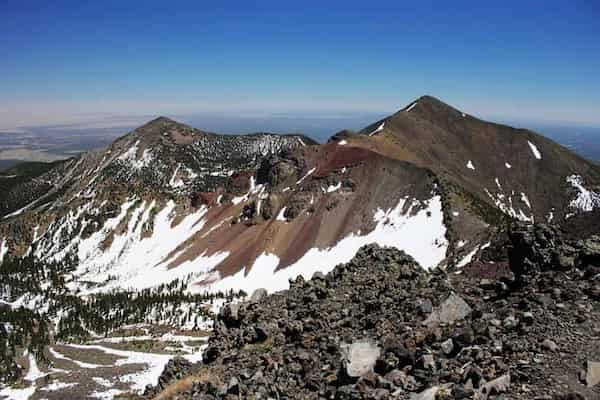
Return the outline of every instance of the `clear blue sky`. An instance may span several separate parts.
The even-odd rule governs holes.
[[[95,1],[1,1],[0,8],[0,127],[57,121],[72,115],[98,112],[126,114],[171,114],[212,111],[268,112],[277,111],[345,111],[392,112],[422,94],[432,94],[460,108],[479,115],[543,121],[566,121],[600,126],[600,1],[408,1],[404,2],[348,1],[289,2],[177,1]]]

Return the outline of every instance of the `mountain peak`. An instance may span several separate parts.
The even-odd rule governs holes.
[[[187,127],[186,125],[164,116],[160,116],[143,125],[136,130],[141,131],[152,130],[162,128],[162,129],[176,127]]]
[[[463,113],[450,105],[433,96],[429,95],[424,95],[409,104],[400,111],[398,113],[402,112],[417,111],[421,112],[423,114],[435,115],[446,114],[463,114]]]

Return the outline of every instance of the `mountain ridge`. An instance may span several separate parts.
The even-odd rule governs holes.
[[[155,384],[159,367],[178,352],[191,362],[201,355],[185,342],[204,349],[205,341],[172,333],[211,327],[210,316],[227,301],[253,293],[278,292],[329,272],[346,268],[359,250],[373,244],[400,249],[403,253],[373,251],[378,261],[392,261],[389,268],[405,272],[388,254],[399,254],[420,277],[433,277],[446,290],[449,282],[472,276],[494,276],[503,292],[510,262],[503,253],[511,244],[496,237],[518,219],[528,227],[523,234],[541,241],[519,251],[534,251],[534,263],[555,262],[563,269],[587,260],[594,254],[597,240],[578,241],[597,229],[600,206],[600,192],[596,185],[597,170],[559,146],[516,129],[475,119],[425,96],[396,113],[357,132],[340,131],[324,144],[316,144],[301,135],[256,134],[231,136],[204,132],[166,118],[157,118],[123,136],[105,148],[66,160],[48,171],[38,171],[0,195],[9,206],[0,220],[0,311],[12,325],[8,332],[0,322],[0,334],[8,334],[10,344],[22,343],[21,330],[33,332],[25,354],[27,371],[34,371],[40,361],[49,360],[71,376],[71,372],[89,384],[61,389],[71,393],[105,392],[107,386],[89,380],[109,373],[120,389],[143,390],[146,384]],[[113,348],[119,336],[147,339],[166,354],[127,352]],[[134,384],[118,365],[81,370],[72,366],[88,365],[91,354],[124,357],[122,363],[137,374]],[[560,227],[578,242],[554,252],[554,233]],[[14,359],[19,353],[6,346],[2,358],[11,377],[20,376]],[[406,281],[415,296],[429,295],[429,288]],[[557,226],[530,232],[533,223],[547,220]],[[20,199],[6,196],[30,185],[30,195]],[[83,338],[93,338],[93,344],[68,344]],[[583,281],[580,286],[593,295],[597,292]],[[311,298],[299,294],[305,303],[319,304]],[[223,334],[217,318],[215,335]],[[206,354],[214,353],[216,336]],[[33,380],[28,390],[44,383]],[[40,327],[31,328],[32,321],[42,321]],[[328,291],[317,291],[314,296],[327,296]],[[480,293],[473,286],[465,294]],[[52,342],[53,331],[62,342]],[[521,261],[511,264],[518,271]],[[369,330],[376,326],[365,320]]]
[[[182,221],[195,221],[180,242],[175,242],[148,266],[166,265],[169,270],[199,262],[203,282],[228,281],[232,288],[240,278],[249,285],[251,280],[236,275],[242,270],[247,278],[255,265],[275,263],[266,274],[275,275],[295,265],[299,274],[311,251],[327,255],[349,242],[356,251],[359,241],[380,240],[377,235],[390,235],[426,210],[436,217],[423,223],[431,224],[430,254],[438,254],[442,242],[445,254],[425,266],[452,266],[478,247],[490,228],[506,217],[529,221],[555,219],[560,221],[583,210],[598,207],[594,189],[600,178],[599,170],[554,143],[524,131],[476,119],[431,96],[422,96],[397,112],[355,133],[344,131],[336,133],[328,143],[320,145],[301,135],[220,135],[195,129],[166,117],[158,117],[116,140],[105,149],[88,153],[64,165],[61,183],[52,183],[57,196],[38,225],[28,222],[29,208],[8,218],[8,223],[0,224],[0,237],[8,255],[24,255],[35,241],[38,251],[60,256],[65,251],[74,251],[100,232],[108,221],[123,227],[111,227],[102,241],[92,245],[110,248],[130,224],[126,246],[137,246],[154,236],[155,216],[167,210],[165,230],[175,232]],[[56,220],[78,228],[57,231],[69,245],[62,250],[49,242]],[[386,244],[413,246],[417,260],[430,260],[406,237],[397,236]],[[395,227],[380,219],[392,212],[397,219]],[[10,232],[30,231],[19,240],[6,236]],[[132,218],[143,218],[141,232]],[[540,172],[550,162],[549,173]],[[85,217],[71,215],[75,209]],[[435,211],[427,209],[440,202]],[[99,257],[81,253],[79,257]],[[415,182],[430,182],[422,187]]]

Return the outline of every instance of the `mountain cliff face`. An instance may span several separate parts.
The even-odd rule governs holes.
[[[505,219],[559,222],[600,207],[599,168],[536,133],[481,121],[426,95],[402,110],[355,133],[344,131],[335,136],[322,146],[301,135],[254,134],[238,136],[207,133],[161,117],[116,140],[110,147],[64,162],[36,179],[46,184],[40,196],[16,210],[8,208],[0,224],[0,256],[32,254],[43,260],[59,260],[69,255],[75,257],[77,265],[70,278],[72,288],[88,293],[120,288],[143,289],[176,279],[185,279],[191,291],[267,288],[272,291],[286,288],[290,277],[330,271],[337,263],[349,261],[360,246],[374,242],[403,249],[425,268],[463,266],[483,244],[491,228]]]

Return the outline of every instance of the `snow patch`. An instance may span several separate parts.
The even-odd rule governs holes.
[[[9,249],[5,238],[4,237],[0,243],[0,263],[4,258],[6,254],[7,254]]]
[[[264,288],[271,292],[289,288],[289,280],[300,275],[309,280],[315,272],[329,273],[337,264],[349,262],[360,247],[370,243],[376,243],[382,246],[392,246],[403,250],[414,257],[425,269],[431,269],[441,262],[445,257],[448,244],[445,236],[446,228],[443,223],[442,199],[437,195],[425,202],[424,207],[411,216],[413,208],[423,203],[416,200],[411,201],[407,198],[400,199],[396,207],[386,210],[378,209],[373,216],[376,226],[373,231],[365,235],[351,234],[333,246],[325,249],[312,248],[293,264],[277,271],[280,261],[276,254],[263,253],[259,256],[249,270],[244,268],[234,275],[218,280],[205,288],[212,291],[243,290],[251,294],[256,288]],[[402,212],[407,204],[407,211]]]
[[[520,194],[520,198],[522,202],[524,202],[527,206],[527,207],[531,209],[531,205],[529,200],[525,193],[521,192]]]
[[[126,288],[143,289],[204,272],[215,266],[226,257],[228,253],[217,253],[210,256],[203,254],[197,258],[171,269],[168,268],[169,262],[186,249],[180,246],[205,227],[205,216],[208,209],[204,206],[183,218],[177,225],[173,226],[175,202],[169,201],[165,207],[154,216],[151,213],[155,206],[154,202],[147,206],[145,201],[134,209],[131,202],[124,204],[120,215],[107,221],[103,229],[78,243],[78,255],[80,262],[74,274],[81,280],[98,283],[100,286],[87,293],[110,290],[116,288]],[[130,215],[126,232],[120,235],[113,232],[129,211]],[[143,237],[143,227],[153,219],[153,229],[150,237]],[[111,245],[103,251],[102,244],[110,234],[114,235]]]
[[[372,136],[379,132],[380,132],[384,129],[385,123],[386,122],[382,122],[376,129],[369,134],[369,136]]]
[[[308,177],[316,171],[316,167],[313,167],[315,168],[310,169],[305,175],[296,182],[297,185],[300,184]]]
[[[541,159],[542,157],[540,152],[535,144],[534,144],[530,141],[528,141],[528,144],[532,152],[536,159]]]
[[[577,195],[569,204],[570,208],[580,211],[587,212],[591,211],[595,208],[600,207],[600,194],[585,188],[583,178],[579,175],[571,175],[566,177],[566,181],[574,188],[578,191]]]
[[[520,209],[516,211],[513,206],[512,198],[511,196],[507,196],[503,193],[492,194],[488,189],[484,187],[484,192],[493,200],[495,204],[503,213],[508,215],[516,219],[526,222],[534,222],[534,218],[533,215],[528,216]]]
[[[340,180],[336,185],[330,185],[326,190],[327,193],[331,193],[336,191],[340,189],[342,184]]]
[[[184,186],[184,182],[177,176],[179,170],[181,166],[181,164],[177,164],[177,165],[171,178],[169,182],[169,185],[173,188],[178,188]]]
[[[500,191],[501,189],[502,191],[502,187],[500,183],[498,178],[496,176],[495,181],[496,185]]]
[[[281,221],[286,222],[286,218],[284,216],[286,208],[287,207],[283,207],[278,214],[276,218],[277,221]]]
[[[410,105],[406,110],[406,112],[408,112],[412,110],[417,104],[418,102],[416,101]]]
[[[132,389],[136,391],[143,391],[147,385],[156,385],[159,377],[163,370],[166,364],[173,356],[169,354],[146,353],[113,349],[98,345],[84,345],[70,344],[69,346],[77,349],[86,350],[98,350],[111,355],[122,357],[115,361],[114,365],[117,366],[137,364],[146,365],[145,369],[142,371],[120,376],[119,380],[124,383],[130,384]]]
[[[469,160],[466,165],[466,167],[470,169],[475,170],[475,168],[471,160]]]
[[[338,144],[339,145],[346,145],[348,142],[347,141],[343,139],[344,140],[339,141]]]
[[[481,246],[477,246],[457,263],[457,268],[461,268],[470,263],[477,252],[486,248],[490,246],[490,242],[487,243]]]
[[[34,393],[36,389],[35,385],[25,388],[21,388],[23,389],[18,388],[6,387],[0,390],[0,397],[5,398],[9,400],[28,400]]]
[[[34,383],[37,379],[45,377],[49,373],[42,373],[39,369],[37,365],[35,357],[31,354],[29,354],[28,357],[28,368],[27,373],[24,377],[23,379],[31,382]]]
[[[505,162],[505,166],[508,170],[509,169],[512,167],[511,164],[510,164],[507,162]]]

